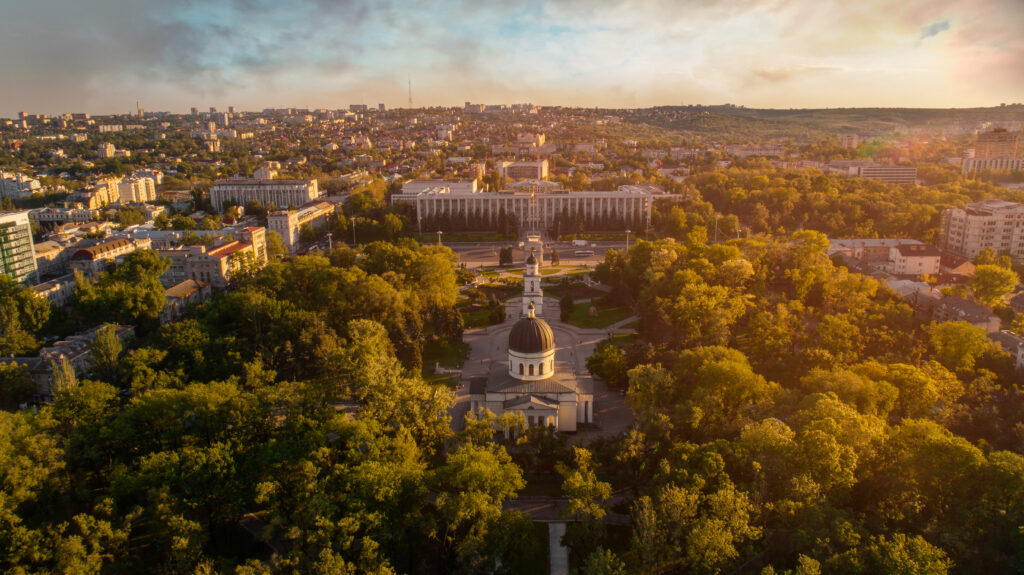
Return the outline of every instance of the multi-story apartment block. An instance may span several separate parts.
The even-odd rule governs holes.
[[[785,154],[785,148],[780,145],[759,145],[755,146],[733,145],[725,146],[725,152],[733,156],[742,158],[759,156],[770,157],[783,157]]]
[[[19,282],[35,279],[37,270],[31,228],[27,211],[16,211],[14,212],[0,212],[0,272],[9,275]]]
[[[76,282],[73,274],[67,274],[51,280],[32,286],[32,288],[36,296],[47,300],[57,307],[64,307],[70,302],[73,295]]]
[[[307,204],[296,210],[282,210],[269,214],[267,218],[269,230],[277,232],[281,237],[291,253],[297,250],[300,242],[300,231],[305,224],[314,229],[323,229],[328,223],[329,217],[335,213],[335,204],[321,201]]]
[[[108,158],[112,158],[115,156],[116,150],[115,146],[110,143],[104,143],[97,147],[96,152],[98,157],[104,159]]]
[[[223,211],[225,204],[230,201],[243,205],[251,201],[258,201],[265,206],[276,206],[280,208],[286,208],[292,206],[302,206],[320,197],[321,193],[316,179],[308,180],[264,180],[236,178],[237,179],[223,180],[214,183],[210,191],[210,200],[215,209]]]
[[[967,203],[964,209],[948,209],[943,212],[942,221],[941,247],[953,253],[973,260],[984,248],[991,248],[998,252],[1007,252],[1016,260],[1024,259],[1024,204],[995,199],[990,199],[979,202]]]
[[[20,199],[42,192],[42,186],[38,180],[25,175],[16,173],[0,172],[0,196],[15,199]]]
[[[992,132],[978,133],[975,150],[974,158],[1012,158],[1016,156],[1018,140],[1018,134],[1014,132],[1010,132],[1003,128],[995,128]]]
[[[1024,171],[1024,158],[1005,157],[997,158],[983,158],[976,157],[972,158],[964,158],[961,163],[961,172],[966,175],[985,171],[998,172]]]
[[[155,184],[154,179],[147,177],[128,177],[117,182],[118,196],[119,196],[118,203],[122,204],[133,203],[145,203],[155,201],[156,197]]]
[[[547,160],[541,160],[539,161],[503,161],[498,163],[497,167],[501,177],[510,180],[533,179],[546,179],[548,176],[548,164]]]

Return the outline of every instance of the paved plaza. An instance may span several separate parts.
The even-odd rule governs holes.
[[[556,344],[555,361],[569,363],[575,371],[577,378],[585,385],[592,385],[594,400],[594,425],[585,425],[573,435],[578,442],[590,438],[625,433],[633,424],[633,415],[623,396],[616,391],[608,389],[604,381],[591,375],[586,368],[586,359],[592,354],[599,343],[608,338],[609,333],[633,333],[631,329],[621,328],[637,318],[631,317],[603,329],[582,329],[560,321],[558,299],[544,297],[544,317],[554,332]],[[451,412],[453,426],[460,430],[469,407],[468,384],[472,377],[485,377],[490,373],[493,363],[506,361],[509,334],[522,309],[522,298],[513,298],[506,302],[506,320],[501,324],[483,328],[465,330],[464,341],[470,345],[470,354],[464,364],[460,381],[464,385],[457,391],[456,403]]]

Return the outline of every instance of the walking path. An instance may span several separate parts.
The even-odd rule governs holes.
[[[594,425],[584,425],[574,436],[574,441],[581,442],[591,438],[621,434],[632,426],[634,418],[623,396],[607,387],[604,381],[591,375],[586,367],[586,359],[592,355],[598,344],[607,339],[610,334],[629,334],[635,331],[622,327],[636,320],[636,316],[631,316],[602,329],[590,329],[580,328],[560,321],[558,300],[545,297],[543,304],[543,317],[552,328],[556,342],[556,360],[571,363],[580,382],[592,386],[594,398]],[[470,353],[462,369],[461,387],[456,392],[456,402],[450,411],[453,426],[457,431],[463,428],[465,415],[469,409],[468,382],[475,377],[485,377],[490,373],[493,363],[507,360],[508,333],[521,314],[522,298],[514,298],[506,302],[506,319],[503,323],[485,328],[469,329],[464,332],[464,341],[470,345]]]
[[[568,575],[569,571],[569,564],[568,549],[562,545],[562,538],[565,534],[566,530],[566,522],[553,522],[548,525],[549,531],[549,553],[550,575]]]

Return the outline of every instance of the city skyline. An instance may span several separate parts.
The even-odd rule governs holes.
[[[112,0],[84,3],[46,0],[5,7],[0,63],[8,82],[0,116],[73,111],[103,114],[133,111],[137,100],[147,109],[184,113],[192,106],[256,110],[268,107],[338,108],[353,103],[407,107],[409,78],[415,106],[457,106],[464,102],[613,107],[728,103],[764,108],[888,107],[970,107],[1015,102],[1024,91],[1024,37],[1024,6],[1016,0],[982,0],[977,2],[876,0],[862,3],[741,1],[712,3],[568,1],[515,5],[445,1],[427,11],[392,2],[297,0],[282,3],[259,0],[224,0],[176,5],[149,0],[128,3]]]

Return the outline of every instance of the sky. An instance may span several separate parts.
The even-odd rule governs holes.
[[[0,0],[0,118],[26,113],[123,113],[135,110],[136,100],[146,109],[186,113],[191,106],[260,110],[266,107],[337,108],[355,104],[407,107],[410,80],[414,106],[461,106],[465,101],[620,108],[725,103],[762,108],[880,107],[972,107],[1024,101],[1024,0],[548,0],[544,1],[440,0],[425,2],[373,0]]]

